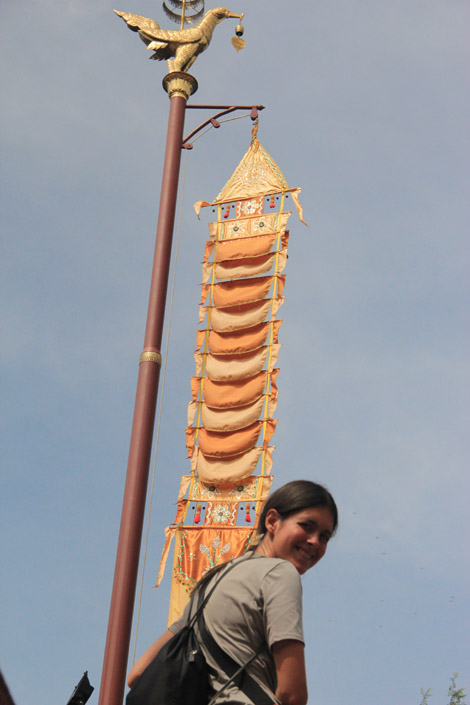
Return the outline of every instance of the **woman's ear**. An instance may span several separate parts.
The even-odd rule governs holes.
[[[266,532],[271,535],[273,534],[277,526],[280,522],[280,517],[276,509],[273,508],[268,511],[266,515],[265,522]]]

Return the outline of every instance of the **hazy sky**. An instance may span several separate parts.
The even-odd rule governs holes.
[[[283,320],[274,462],[275,488],[295,477],[326,482],[340,505],[340,530],[323,561],[303,579],[310,704],[326,705],[420,705],[420,687],[434,688],[430,705],[445,705],[449,677],[458,670],[460,685],[470,689],[468,597],[469,482],[468,189],[468,37],[470,6],[468,0],[334,0],[300,1],[234,0],[229,9],[245,13],[246,49],[237,55],[230,43],[236,21],[226,21],[217,28],[211,47],[192,67],[200,88],[192,103],[264,103],[258,136],[293,186],[299,186],[308,229],[292,216]],[[142,349],[169,102],[160,85],[167,65],[149,61],[145,46],[114,14],[109,0],[6,0],[2,5],[2,315],[2,574],[0,666],[17,705],[64,705],[85,669],[96,690],[89,703],[97,704],[139,358]],[[193,362],[202,255],[209,212],[198,221],[191,205],[198,199],[213,200],[249,146],[251,124],[248,118],[228,123],[202,137],[188,153],[172,323],[137,652],[141,652],[165,628],[171,571],[154,591],[165,526],[172,522],[180,475],[189,471],[184,434]],[[119,9],[150,16],[167,26],[159,1],[142,0]],[[204,118],[199,112],[187,113],[186,133]]]

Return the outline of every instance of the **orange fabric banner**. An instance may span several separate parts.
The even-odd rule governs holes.
[[[165,542],[160,561],[159,569],[156,582],[155,587],[159,586],[163,577],[167,561],[171,543],[176,533],[176,527],[165,527]]]
[[[183,475],[181,479],[180,489],[178,495],[178,502],[184,498],[188,492],[188,502],[206,501],[247,502],[264,501],[269,493],[273,479],[273,475],[253,475],[237,482],[219,483],[218,486],[205,483],[196,478],[192,475]]]
[[[262,395],[265,389],[266,383],[266,371],[261,371],[257,376],[244,380],[236,380],[230,383],[214,382],[207,378],[204,379],[203,390],[203,397],[209,407],[222,409],[243,406],[249,404]],[[191,377],[192,397],[193,401],[201,400],[200,387],[201,377]]]
[[[197,331],[197,349],[203,348],[208,332],[208,347],[211,353],[219,355],[234,354],[249,352],[256,350],[265,344],[268,335],[272,325],[273,333],[272,341],[275,345],[278,341],[278,333],[282,320],[272,322],[266,322],[250,328],[246,330],[227,333],[219,333],[215,331],[201,330]]]
[[[238,430],[252,424],[259,418],[264,406],[264,395],[253,403],[236,409],[223,410],[213,409],[209,408],[205,403],[201,403],[201,414],[202,424],[207,430],[220,431],[220,432]]]
[[[200,450],[206,457],[221,457],[240,454],[254,447],[258,440],[261,431],[263,427],[263,421],[258,421],[250,426],[233,432],[219,433],[200,429],[198,440]],[[275,429],[276,424],[276,420],[270,419],[266,421],[266,427],[264,443],[267,445],[271,439]]]
[[[169,625],[180,616],[188,600],[192,589],[205,572],[216,565],[226,562],[244,553],[255,534],[253,527],[232,527],[224,526],[215,528],[203,527],[181,527],[176,530],[175,550],[173,568],[173,579],[170,601]]]
[[[212,529],[199,527],[182,527],[176,530],[176,545],[180,547],[176,554],[176,562],[175,571],[177,579],[181,582],[188,584],[189,589],[193,587],[204,573],[220,563],[224,563],[238,556],[248,548],[249,542],[254,533],[253,527],[245,527],[219,526]]]
[[[200,376],[202,370],[203,358],[206,357],[206,373],[208,378],[214,381],[230,381],[244,379],[253,376],[262,370],[268,359],[270,348],[271,352],[270,366],[267,369],[271,371],[276,364],[280,348],[280,344],[275,345],[266,346],[252,353],[248,353],[244,355],[222,356],[215,356],[211,354],[194,353],[196,372],[196,376]]]
[[[206,263],[210,257],[214,249],[215,243],[213,240],[206,241],[205,248],[203,258],[203,263]]]
[[[237,259],[249,258],[270,253],[278,236],[278,233],[273,233],[247,238],[239,238],[232,240],[222,240],[218,242],[215,250],[214,259],[216,263]],[[211,240],[206,241],[203,262],[206,263],[214,250],[215,242]],[[281,236],[281,249],[286,249],[288,245],[289,231],[285,230]]]
[[[206,299],[211,287],[209,284],[203,284],[201,287],[201,294],[200,305],[203,305],[206,300]]]
[[[190,379],[192,401],[196,401],[198,399],[201,381],[201,377],[192,376]]]
[[[208,379],[205,380],[204,387],[204,398],[209,407],[216,408],[222,408],[242,406],[251,402],[263,394],[266,386],[267,372],[264,370],[251,378],[243,380],[239,380],[229,383],[214,382]]]
[[[189,459],[192,455],[195,443],[196,434],[198,433],[198,428],[190,426],[186,428],[185,432],[186,436],[186,446],[188,450],[188,454],[187,456]]]
[[[273,303],[272,298],[243,306],[239,306],[226,309],[218,309],[211,306],[210,313],[210,323],[213,330],[218,333],[227,333],[238,330],[249,328],[263,322],[268,315],[272,307]]]
[[[196,427],[204,427],[208,430],[218,432],[229,432],[244,428],[253,423],[258,419],[265,406],[265,397],[268,396],[268,410],[267,417],[272,417],[275,411],[277,403],[277,392],[269,395],[263,395],[252,403],[239,407],[221,409],[209,407],[205,402],[201,401],[188,403],[187,412],[187,426],[190,427],[195,423]],[[197,417],[198,407],[200,408],[200,413]]]
[[[270,383],[270,397],[273,401],[277,393],[276,378],[279,371],[278,368],[271,371],[263,370],[253,377],[241,380],[234,380],[228,383],[224,382],[215,382],[206,377],[203,384],[204,394],[201,393],[201,377],[191,377],[191,389],[192,395],[191,409],[196,409],[195,402],[205,400],[208,406],[214,409],[226,409],[235,407],[244,406],[253,402],[261,396],[266,389],[266,383]],[[191,411],[193,416],[195,411]],[[269,380],[266,378],[269,374]]]
[[[218,308],[228,307],[256,301],[266,298],[275,279],[277,278],[277,290],[276,295],[281,297],[285,282],[285,275],[261,277],[254,279],[244,279],[216,284],[213,286],[213,303]],[[208,290],[203,298],[201,298],[201,305],[206,300]],[[205,289],[207,285],[205,285],[201,288]]]
[[[217,332],[228,332],[251,327],[264,321],[269,314],[270,319],[276,318],[279,309],[284,302],[284,297],[279,297],[264,300],[239,306],[218,309],[214,307],[200,306],[200,323],[202,323],[208,311],[210,311],[210,324],[213,330]]]
[[[243,429],[233,432],[219,433],[202,429],[200,429],[198,440],[200,450],[206,457],[220,457],[237,455],[246,451],[256,446],[263,422],[259,421]]]
[[[217,246],[214,258],[217,263],[229,260],[239,259],[247,257],[254,257],[267,254],[272,250],[277,237],[275,233],[248,238],[239,238],[234,240],[220,241]]]
[[[209,241],[204,244],[199,320],[204,328],[197,331],[197,350],[194,354],[195,374],[191,379],[191,400],[188,406],[188,425],[185,432],[191,472],[182,477],[178,495],[176,519],[166,530],[166,539],[157,581],[161,581],[172,538],[176,537],[175,543],[169,623],[179,617],[197,580],[212,567],[243,553],[251,539],[255,542],[254,529],[271,484],[272,455],[275,447],[270,445],[277,423],[274,417],[278,396],[276,363],[280,348],[278,340],[281,321],[277,317],[283,300],[289,233],[286,228],[291,213],[283,210],[287,204],[295,205],[300,216],[299,189],[290,189],[281,171],[257,139],[257,124],[255,124],[249,149],[232,176],[212,204],[217,206],[217,222],[209,223]],[[198,216],[200,207],[209,203],[200,200],[195,206]]]
[[[243,238],[275,233],[284,232],[288,220],[292,212],[287,211],[282,213],[272,213],[254,216],[241,219],[231,219],[221,222],[214,222],[209,224],[209,235],[211,239],[215,241],[218,237],[218,241]]]
[[[202,273],[202,281],[207,282],[211,277],[215,267],[215,276],[217,280],[230,280],[256,276],[267,273],[272,270],[277,258],[277,262],[276,273],[282,273],[285,268],[287,260],[287,250],[283,249],[278,252],[274,252],[254,257],[235,260],[231,260],[218,264],[210,262],[203,264]]]
[[[265,473],[269,475],[272,465],[272,453],[275,446],[269,446],[263,451],[263,447],[255,447],[245,453],[229,458],[219,458],[205,457],[199,448],[195,447],[191,461],[191,467],[193,472],[197,472],[198,476],[203,482],[216,484],[229,481],[236,482],[253,474],[260,458],[262,453],[265,452]]]
[[[272,475],[259,476],[255,475],[239,480],[236,484],[232,482],[213,485],[202,482],[191,475],[183,475],[177,502],[178,507],[174,525],[165,528],[165,544],[163,549],[156,583],[156,587],[161,583],[172,541],[178,531],[181,537],[181,532],[187,528],[190,533],[202,532],[200,528],[192,526],[186,527],[177,526],[176,522],[181,520],[187,502],[225,502],[232,507],[234,502],[255,502],[257,506],[265,501],[271,488],[273,479]],[[253,527],[233,527],[237,531],[243,532],[245,530],[253,531]],[[212,525],[221,523],[216,521],[217,515],[211,512],[213,516]],[[182,499],[189,489],[189,495],[188,500]],[[183,608],[178,604],[177,611]],[[184,609],[185,596],[182,604]],[[205,521],[208,521],[207,512]],[[181,549],[181,542],[178,543]],[[171,623],[176,620],[171,619]]]
[[[271,253],[273,247],[278,237],[279,233],[275,233],[248,238],[242,238],[218,242],[214,257],[215,262],[219,264],[228,261],[255,257]],[[282,232],[280,241],[281,245],[281,249],[287,249],[289,237],[289,231]]]

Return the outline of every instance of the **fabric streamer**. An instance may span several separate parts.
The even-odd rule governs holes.
[[[281,322],[277,316],[284,299],[289,233],[286,228],[291,212],[285,209],[286,199],[290,197],[302,222],[302,211],[298,199],[299,189],[291,189],[278,166],[258,141],[255,123],[249,149],[213,203],[199,201],[195,206],[198,217],[202,207],[212,205],[218,213],[217,221],[209,224],[209,238],[204,247],[199,321],[200,327],[196,332],[195,374],[192,378],[186,435],[190,473],[183,475],[177,501],[177,513],[173,524],[165,529],[166,539],[157,579],[157,586],[162,579],[172,540],[175,539],[169,624],[179,617],[196,583],[210,568],[240,555],[256,538],[256,524],[272,483],[271,467],[274,448],[270,443],[278,421],[274,418],[278,394],[276,365],[280,348],[279,337]]]

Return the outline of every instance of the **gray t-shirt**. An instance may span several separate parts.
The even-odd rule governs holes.
[[[280,640],[291,639],[304,643],[302,623],[302,591],[299,573],[291,563],[282,559],[268,558],[258,554],[247,554],[235,560],[236,567],[224,577],[211,596],[204,610],[206,626],[220,647],[241,665],[248,661],[263,640],[267,645],[246,669],[272,698],[273,703],[279,703],[275,696],[276,684],[276,672],[271,650],[272,645]],[[232,705],[248,705],[252,702],[231,683],[217,700],[217,705],[228,702]],[[202,644],[207,662],[216,674],[210,681],[215,691],[223,687],[227,679]],[[180,618],[168,628],[175,634],[188,622],[189,604]],[[223,575],[223,571],[208,584],[207,591]]]

